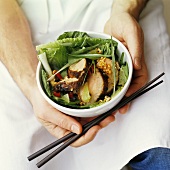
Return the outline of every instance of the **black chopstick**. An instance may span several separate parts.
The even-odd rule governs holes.
[[[28,160],[31,160],[39,156],[63,142],[66,140],[68,140],[67,142],[62,145],[50,154],[37,164],[37,168],[38,166],[39,168],[42,166],[59,153],[83,135],[93,126],[98,124],[99,123],[114,112],[115,111],[122,107],[136,98],[142,95],[148,91],[152,89],[163,82],[162,80],[155,84],[150,87],[148,87],[165,74],[166,73],[162,73],[154,79],[149,82],[144,86],[140,89],[130,96],[124,99],[117,105],[107,112],[94,119],[83,126],[83,130],[81,134],[70,133],[62,138],[58,140],[43,148],[37,152],[33,154],[28,157]],[[72,138],[69,140],[67,139]]]
[[[70,133],[59,139],[48,145],[36,152],[29,156],[28,155],[28,160],[30,161],[36,158],[41,155],[57,146],[67,140],[76,135],[78,134],[71,132]],[[82,129],[83,129],[90,125],[93,120],[83,125]]]

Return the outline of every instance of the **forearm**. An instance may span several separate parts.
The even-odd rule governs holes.
[[[23,14],[15,0],[0,0],[0,54],[0,58],[1,60],[6,66],[13,78],[24,93],[27,98],[31,100],[31,87],[32,89],[36,87],[35,76],[35,72],[37,63],[37,59],[35,50],[32,44],[31,35],[28,24]]]
[[[149,0],[115,0],[113,3],[112,9],[114,9],[111,11],[114,11],[127,12],[131,14],[132,16],[138,20],[139,16],[143,9],[146,5]]]

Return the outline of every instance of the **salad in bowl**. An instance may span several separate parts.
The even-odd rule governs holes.
[[[37,69],[37,83],[41,93],[48,102],[57,109],[69,115],[81,117],[89,117],[101,114],[107,111],[117,104],[124,96],[130,84],[133,68],[131,58],[128,51],[123,44],[113,37],[102,33],[73,31],[65,32],[58,37],[55,41],[36,46],[39,62]]]

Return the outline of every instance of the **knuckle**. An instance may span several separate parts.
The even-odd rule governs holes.
[[[67,130],[60,127],[56,125],[55,126],[52,130],[51,128],[51,134],[57,138],[58,138],[58,139],[63,137],[64,136],[70,132],[68,131]]]
[[[58,126],[64,128],[65,128],[65,127],[67,124],[64,118],[60,118],[57,123]]]
[[[135,24],[132,28],[132,32],[136,34],[137,36],[138,34],[138,38],[139,36],[142,41],[144,38],[144,33],[142,28],[139,24]]]
[[[63,138],[61,137],[65,136],[64,130],[60,130],[56,133],[55,131],[54,133],[57,138]]]

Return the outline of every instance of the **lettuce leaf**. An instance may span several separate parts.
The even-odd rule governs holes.
[[[48,76],[48,74],[46,73],[47,72],[42,69],[41,74],[42,81],[44,89],[47,95],[51,98],[52,94],[50,86],[50,82],[48,80],[47,82]]]
[[[67,38],[71,38],[84,37],[89,37],[89,35],[85,32],[75,31],[71,31],[69,32],[65,32],[59,36],[57,40],[61,40]]]
[[[60,48],[58,48],[46,49],[45,53],[46,52],[47,59],[52,70],[56,69],[58,70],[63,67],[63,66],[67,64],[68,60],[68,57],[66,48],[64,46],[60,46]]]
[[[125,64],[121,66],[119,73],[119,80],[118,85],[124,86],[128,78],[129,72],[128,68],[128,64],[126,62]]]

